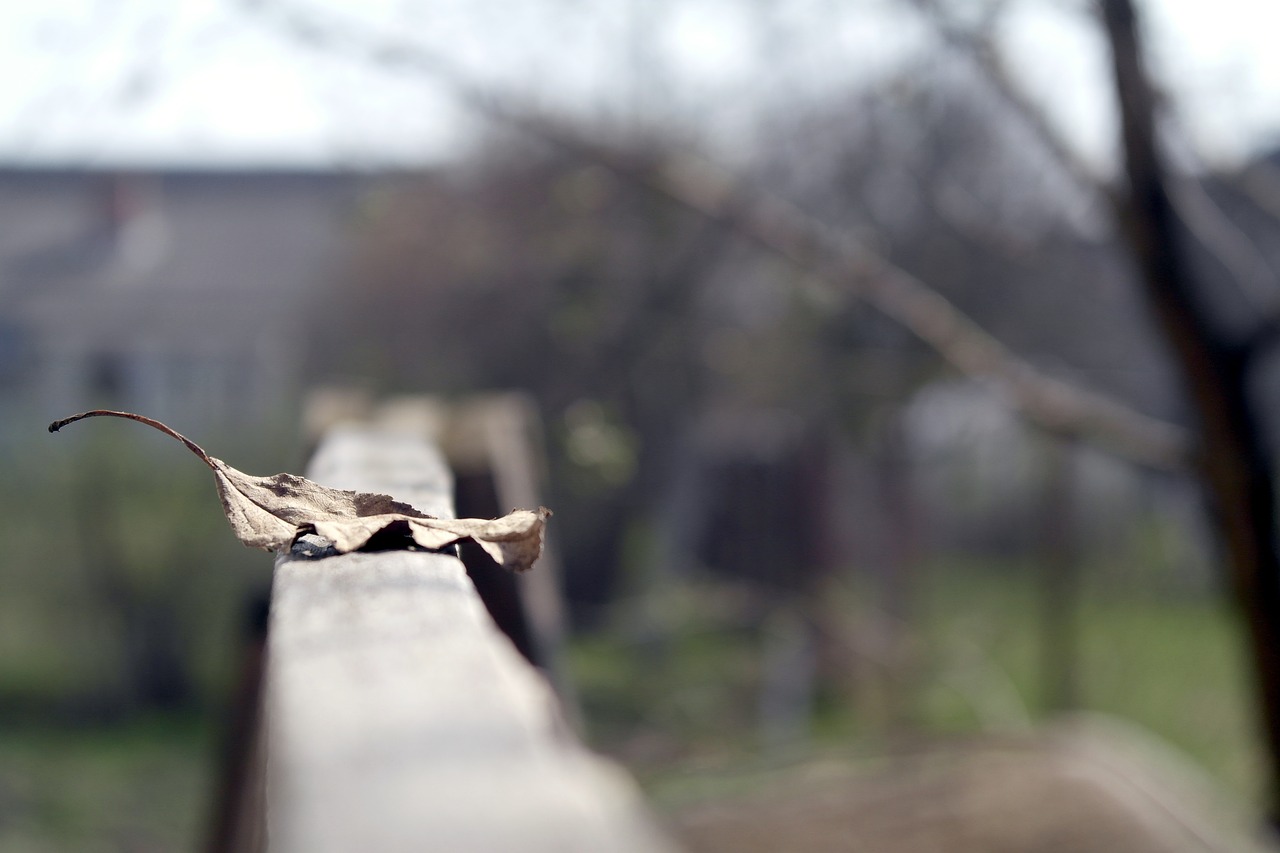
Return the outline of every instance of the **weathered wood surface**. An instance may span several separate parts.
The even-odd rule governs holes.
[[[651,822],[631,781],[621,771],[585,750],[565,728],[551,689],[494,627],[457,558],[444,554],[402,551],[305,558],[296,553],[278,558],[272,595],[266,691],[266,820],[268,849],[282,853],[325,853],[329,851],[632,851],[669,849]],[[451,515],[449,473],[438,455],[415,435],[351,426],[334,431],[319,448],[307,476],[327,486],[387,492],[433,514]]]
[[[303,431],[313,448],[335,425],[370,424],[423,437],[442,454],[454,476],[463,516],[484,517],[503,514],[517,507],[535,507],[545,504],[546,462],[542,449],[545,445],[536,404],[521,392],[490,392],[453,399],[417,394],[392,397],[376,403],[368,393],[338,388],[313,390],[304,405]],[[566,629],[559,580],[561,573],[553,532],[545,541],[538,571],[511,575],[496,568],[467,564],[468,572],[499,626],[531,661],[549,677],[567,717],[578,727],[581,717],[572,683],[563,669],[563,651]]]

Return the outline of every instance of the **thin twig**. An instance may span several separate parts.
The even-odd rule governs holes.
[[[963,27],[944,11],[938,0],[910,0],[943,40],[972,61],[992,91],[1034,135],[1049,154],[1080,188],[1106,201],[1113,211],[1119,210],[1123,204],[1112,188],[1076,154],[1061,133],[1054,128],[1043,108],[1028,96],[1009,73],[989,35],[995,20],[991,17],[977,30]],[[1241,293],[1264,317],[1257,335],[1260,341],[1269,340],[1270,329],[1280,324],[1280,294],[1276,293],[1275,271],[1254,242],[1228,217],[1197,180],[1188,178],[1173,186],[1172,199],[1182,223],[1201,247],[1221,265]],[[1252,182],[1241,182],[1241,189],[1252,194],[1262,207],[1280,219],[1280,204],[1266,205],[1267,194],[1258,192]]]
[[[863,299],[922,339],[960,371],[972,377],[994,379],[1006,390],[1013,405],[1029,420],[1050,431],[1083,436],[1136,463],[1160,469],[1179,469],[1185,467],[1191,444],[1183,428],[1148,417],[1102,395],[1053,378],[1018,357],[934,289],[865,246],[854,244],[847,233],[838,232],[781,198],[747,186],[707,162],[690,157],[671,158],[657,165],[641,164],[527,109],[468,79],[441,56],[420,45],[387,36],[360,37],[350,26],[331,25],[277,3],[256,3],[253,8],[269,13],[301,42],[325,50],[343,49],[373,64],[420,73],[448,87],[459,100],[484,117],[519,130],[585,160],[591,161],[728,227],[844,293]]]

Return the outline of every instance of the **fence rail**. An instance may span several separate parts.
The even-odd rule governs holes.
[[[670,848],[650,818],[633,783],[622,771],[586,750],[575,737],[547,680],[495,625],[459,559],[451,554],[397,550],[315,557],[297,548],[277,558],[271,597],[261,717],[228,839],[230,849],[304,853],[335,851],[651,851]],[[306,474],[327,486],[388,493],[434,515],[452,516],[452,476],[440,452],[417,431],[389,423],[335,427],[323,438]]]

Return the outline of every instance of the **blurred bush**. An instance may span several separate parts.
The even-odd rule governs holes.
[[[270,556],[243,548],[227,530],[209,470],[169,439],[97,424],[16,447],[11,468],[0,491],[0,535],[7,546],[0,569],[0,706],[6,714],[61,715],[72,721],[117,719],[142,710],[193,710],[221,701],[238,654],[240,616],[252,591],[269,584]]]

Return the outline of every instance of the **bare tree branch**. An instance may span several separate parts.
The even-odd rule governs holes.
[[[1052,432],[1084,436],[1132,460],[1155,467],[1170,468],[1183,465],[1189,448],[1182,429],[1140,414],[1108,398],[1050,376],[1021,359],[925,283],[865,247],[850,244],[843,236],[782,199],[745,189],[704,162],[671,161],[647,181],[669,197],[708,216],[725,222],[756,242],[843,291],[858,296],[911,331],[965,375],[997,381],[1018,410],[1035,424]]]
[[[1198,183],[1171,180],[1160,133],[1161,99],[1147,72],[1134,0],[1095,0],[1111,54],[1111,69],[1120,112],[1126,186],[1116,192],[1099,184],[1096,190],[1110,200],[1138,265],[1140,282],[1182,374],[1197,417],[1195,469],[1213,507],[1235,596],[1247,626],[1270,778],[1267,803],[1273,827],[1280,823],[1280,556],[1277,552],[1275,468],[1251,394],[1250,368],[1260,345],[1280,331],[1274,275],[1263,256]],[[1241,346],[1201,308],[1184,235],[1190,235],[1230,273],[1245,297],[1261,305],[1267,315],[1250,341]],[[988,40],[960,32],[940,15],[937,0],[912,0],[927,12],[950,42],[967,50],[995,88],[1038,134],[1052,130],[1035,104],[1018,96],[1012,81],[990,57],[994,55]],[[1046,148],[1060,156],[1066,170],[1084,179],[1069,151],[1054,137],[1046,136]],[[1270,175],[1255,173],[1253,190],[1263,190]],[[1276,210],[1275,197],[1259,192],[1259,202]]]
[[[1280,170],[1268,162],[1259,162],[1251,165],[1240,178],[1238,184],[1248,197],[1261,209],[1280,222]]]
[[[979,29],[966,28],[948,15],[937,0],[909,0],[948,45],[971,60],[987,82],[992,91],[1031,132],[1052,158],[1079,186],[1099,194],[1110,202],[1105,180],[1086,162],[1082,159],[1049,120],[1044,110],[1027,95],[1014,81],[989,35],[1004,4],[992,7]]]
[[[937,0],[910,0],[949,45],[971,59],[993,92],[1018,117],[1062,168],[1081,188],[1105,200],[1112,211],[1119,211],[1123,205],[1107,182],[1084,162],[1053,126],[1041,106],[1026,95],[1007,71],[989,34],[994,24],[994,12],[977,28],[967,28],[948,15]],[[1256,333],[1257,344],[1265,343],[1280,325],[1280,296],[1275,283],[1275,271],[1250,238],[1240,230],[1195,179],[1187,178],[1170,184],[1171,198],[1182,222],[1203,249],[1224,268],[1244,297],[1265,317]],[[1280,217],[1280,194],[1259,191],[1265,182],[1245,183],[1242,189],[1253,194],[1263,208]]]
[[[963,374],[997,382],[1015,408],[1036,425],[1056,433],[1079,436],[1136,463],[1162,469],[1182,468],[1189,457],[1189,441],[1184,429],[1144,415],[1102,395],[1053,378],[1017,356],[922,281],[783,199],[745,186],[708,163],[687,157],[672,158],[656,166],[633,162],[612,149],[530,111],[465,78],[442,57],[421,46],[383,36],[360,37],[348,27],[332,26],[278,4],[253,7],[266,12],[300,41],[324,50],[344,50],[368,62],[425,75],[446,86],[464,103],[487,118],[515,128],[648,187],[675,202],[727,226],[843,294],[859,297],[915,334]]]
[[[1156,127],[1157,100],[1146,71],[1138,18],[1132,0],[1098,0],[1111,49],[1113,75],[1121,113],[1121,128],[1128,192],[1122,203],[1128,228],[1126,233],[1141,274],[1140,282],[1182,374],[1196,414],[1201,451],[1196,458],[1197,473],[1214,510],[1213,518],[1223,545],[1228,576],[1247,627],[1270,779],[1266,803],[1273,825],[1280,820],[1280,555],[1278,551],[1274,460],[1252,396],[1249,353],[1239,351],[1198,304],[1195,272],[1187,262],[1179,214],[1167,185],[1165,158]]]
[[[1171,187],[1174,204],[1183,222],[1200,243],[1226,270],[1236,283],[1243,296],[1261,316],[1280,317],[1280,291],[1277,287],[1275,270],[1254,241],[1237,226],[1230,219],[1198,180],[1181,180]]]

